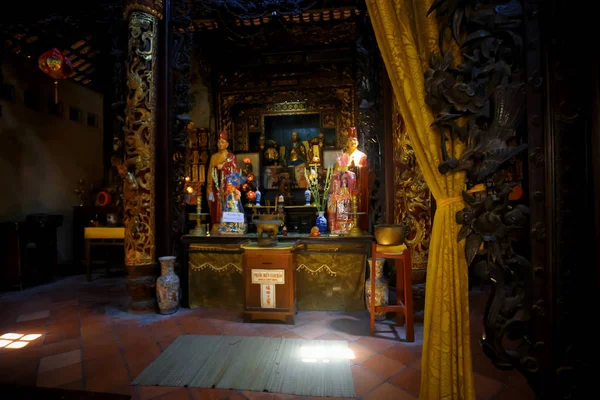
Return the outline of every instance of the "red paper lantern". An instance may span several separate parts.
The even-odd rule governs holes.
[[[56,48],[53,48],[40,56],[38,60],[38,66],[42,71],[54,79],[55,89],[55,103],[58,103],[58,94],[57,87],[59,79],[67,79],[73,72],[73,67],[68,57]]]

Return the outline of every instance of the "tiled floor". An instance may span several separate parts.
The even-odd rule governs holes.
[[[274,337],[347,340],[355,355],[352,369],[357,397],[368,400],[415,399],[419,393],[421,349],[423,330],[422,324],[416,324],[416,343],[405,343],[403,329],[383,324],[377,327],[383,332],[378,339],[368,335],[368,313],[299,312],[296,325],[242,324],[239,313],[222,310],[182,310],[171,316],[129,314],[120,309],[125,300],[124,279],[99,279],[87,284],[82,275],[22,292],[6,294],[0,297],[0,336],[11,332],[43,335],[19,349],[0,348],[0,382],[129,394],[135,399],[236,399],[290,399],[299,397],[269,393],[211,389],[130,386],[130,382],[181,334],[214,335],[254,335]],[[534,398],[524,379],[518,373],[497,371],[482,353],[477,341],[481,334],[480,326],[485,296],[480,293],[472,293],[473,361],[477,399],[530,399]]]

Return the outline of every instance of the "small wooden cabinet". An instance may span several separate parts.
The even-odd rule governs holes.
[[[293,251],[296,243],[278,243],[276,247],[259,247],[254,243],[246,243],[241,246],[244,252],[243,259],[243,267],[245,291],[244,308],[244,322],[250,322],[256,320],[279,320],[294,325],[295,303],[295,277],[293,265]]]

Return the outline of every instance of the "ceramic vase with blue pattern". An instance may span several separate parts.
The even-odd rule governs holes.
[[[321,234],[325,234],[327,229],[327,220],[324,215],[325,211],[318,211],[318,216],[316,220],[316,226],[318,227]]]

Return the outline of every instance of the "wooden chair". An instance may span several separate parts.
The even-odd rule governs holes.
[[[371,284],[370,309],[370,329],[372,336],[375,331],[375,313],[383,311],[388,312],[396,312],[397,326],[400,326],[402,321],[402,314],[405,318],[406,336],[406,342],[414,342],[414,317],[412,287],[412,267],[409,248],[405,249],[402,253],[386,253],[377,251],[377,243],[373,241],[372,248],[372,261],[370,267]],[[402,265],[402,275],[398,267],[400,263],[396,263],[396,291],[397,305],[375,306],[376,277],[376,264],[377,258],[382,258],[400,260]],[[402,285],[404,290],[401,299],[400,293]],[[401,282],[400,276],[403,276],[403,286]]]

